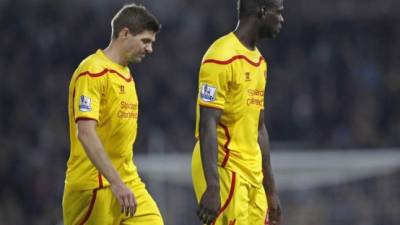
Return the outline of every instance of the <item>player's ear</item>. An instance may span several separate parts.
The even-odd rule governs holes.
[[[122,39],[126,39],[128,37],[129,33],[129,29],[125,27],[121,29],[119,33],[118,37]]]

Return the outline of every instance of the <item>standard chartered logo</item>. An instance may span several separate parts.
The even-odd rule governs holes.
[[[136,119],[138,116],[138,104],[136,103],[131,103],[123,101],[121,101],[120,105],[120,109],[117,114],[118,118],[131,118]]]

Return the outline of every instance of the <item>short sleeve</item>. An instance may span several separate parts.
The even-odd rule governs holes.
[[[75,111],[74,120],[76,121],[80,119],[91,119],[99,121],[100,104],[102,95],[102,91],[104,87],[103,82],[104,84],[104,76],[98,76],[89,72],[85,72],[77,76],[75,83],[75,89],[73,107],[74,105],[74,113]]]
[[[229,65],[222,65],[211,63],[206,63],[201,66],[199,76],[199,90],[198,99],[199,105],[203,106],[216,108],[220,109],[224,109],[225,104],[227,96],[229,89],[229,84],[232,78],[229,68]]]

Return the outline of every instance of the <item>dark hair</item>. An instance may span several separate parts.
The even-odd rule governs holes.
[[[150,30],[156,32],[157,32],[161,29],[161,25],[153,14],[150,13],[144,6],[140,5],[133,4],[129,4],[123,6],[117,13],[114,17],[111,22],[112,32],[112,38],[117,38],[120,31],[124,28],[128,28],[130,32],[134,35],[138,34],[146,30]]]
[[[273,0],[238,0],[237,4],[238,18],[241,19],[254,15],[256,15],[258,9],[263,6],[270,8],[273,4]]]

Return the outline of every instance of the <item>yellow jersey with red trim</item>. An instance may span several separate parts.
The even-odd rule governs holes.
[[[136,167],[133,162],[133,144],[135,141],[137,130],[138,106],[138,100],[134,81],[128,68],[115,63],[108,58],[101,49],[84,59],[75,71],[71,79],[69,90],[69,100],[68,107],[70,134],[70,155],[67,163],[66,180],[65,179],[66,186],[74,190],[83,190],[101,188],[109,185],[109,183],[90,161],[82,145],[77,137],[77,127],[76,122],[79,120],[93,120],[97,121],[97,125],[96,130],[99,137],[109,158],[124,182],[130,181],[134,179],[138,176]]]
[[[199,107],[209,107],[223,110],[217,128],[218,154],[218,165],[238,173],[250,183],[256,186],[261,186],[263,177],[262,170],[262,160],[261,151],[258,142],[258,130],[260,111],[264,109],[264,95],[266,84],[266,76],[267,66],[265,61],[258,49],[252,50],[247,49],[239,40],[233,32],[232,32],[215,41],[208,49],[203,58],[199,74],[199,84],[198,88],[196,126],[195,136],[198,140],[199,132]],[[194,152],[194,157],[200,157],[199,152]]]

